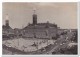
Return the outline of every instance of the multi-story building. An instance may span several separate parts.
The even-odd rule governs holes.
[[[33,19],[33,23],[31,24],[30,24],[24,28],[23,28],[22,32],[24,33],[22,35],[25,37],[40,38],[52,38],[57,36],[57,30],[58,28],[56,24],[49,23],[49,21],[48,21],[45,23],[37,23],[37,14],[34,12],[33,16],[32,14]]]

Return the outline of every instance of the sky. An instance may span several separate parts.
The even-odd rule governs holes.
[[[5,24],[5,20],[8,19],[9,21],[9,25],[13,28],[22,28],[28,25],[28,23],[32,23],[32,19],[33,21],[32,16],[34,12],[33,11],[35,8],[36,10],[37,18],[37,22],[40,23],[47,23],[45,22],[49,21],[49,23],[53,23],[54,25],[54,23],[58,25],[58,27],[65,29],[76,29],[77,27],[77,3],[71,2],[73,3],[69,2],[62,2],[64,3],[59,2],[55,3],[55,2],[50,3],[52,2],[34,2],[36,3],[32,2],[33,3],[29,2],[21,2],[23,3],[19,2],[4,2],[2,5],[2,16],[3,14],[2,18],[3,16],[2,21],[3,26]],[[6,16],[7,14],[7,18]]]

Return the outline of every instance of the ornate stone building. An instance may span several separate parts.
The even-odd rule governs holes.
[[[34,23],[30,24],[21,30],[24,30],[22,31],[23,35],[22,33],[23,37],[39,38],[49,38],[56,37],[57,33],[57,30],[58,28],[56,24],[49,23],[49,21],[48,21],[45,23],[37,23],[37,14],[35,13],[35,9],[34,12],[32,16],[33,18],[33,22]]]

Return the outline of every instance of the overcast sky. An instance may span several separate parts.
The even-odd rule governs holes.
[[[12,28],[21,28],[27,26],[28,23],[32,23],[32,21],[33,9],[36,8],[36,12],[38,19],[37,18],[38,23],[46,23],[48,20],[50,23],[54,23],[58,25],[58,27],[66,29],[68,28],[73,29],[77,28],[77,4],[75,3],[62,3],[58,2],[60,3],[3,3],[3,6],[2,4],[3,10],[2,8],[3,12],[3,22],[2,20],[3,24],[5,24],[6,16],[7,13],[9,17],[9,23]]]

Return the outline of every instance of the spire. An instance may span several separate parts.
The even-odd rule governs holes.
[[[33,9],[33,14],[36,14],[36,8]]]
[[[9,20],[9,17],[7,13],[6,16],[6,20]]]

